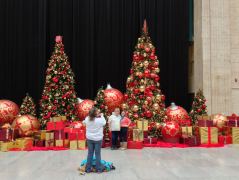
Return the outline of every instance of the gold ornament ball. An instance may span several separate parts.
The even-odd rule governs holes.
[[[127,104],[123,103],[121,106],[121,107],[123,110],[127,109]]]
[[[156,96],[156,101],[159,102],[161,101],[161,96],[162,95],[158,94]]]
[[[22,137],[27,137],[32,136],[35,131],[39,130],[40,126],[40,124],[38,120],[34,117],[30,115],[23,115],[19,117],[18,117],[13,121],[12,128],[14,129],[18,129],[19,131],[19,135]]]
[[[139,109],[140,108],[136,105],[134,105],[132,109],[133,112],[137,112]]]
[[[136,72],[135,75],[138,76],[139,76],[139,72]]]
[[[217,114],[213,116],[213,122],[214,126],[218,127],[219,131],[221,131],[224,126],[225,125],[227,121],[227,117],[225,115],[221,114]]]
[[[159,68],[155,68],[155,72],[158,73],[160,72]]]
[[[145,86],[140,86],[139,88],[140,92],[144,92],[145,90]]]
[[[144,104],[147,105],[150,103],[146,100],[145,102],[144,100]]]
[[[159,108],[159,104],[158,103],[154,103],[153,106],[154,110],[158,110]]]
[[[127,78],[127,82],[130,82],[132,79],[133,78],[129,77]]]
[[[143,80],[142,78],[140,81],[141,84],[144,84],[145,82],[144,78]]]
[[[142,67],[143,67],[143,63],[140,63],[139,66]]]
[[[147,61],[148,60],[144,61],[144,66],[147,67],[149,66],[149,62]]]

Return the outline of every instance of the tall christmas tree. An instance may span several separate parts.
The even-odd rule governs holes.
[[[40,116],[41,124],[42,128],[45,128],[46,124],[51,117],[58,116],[66,116],[69,121],[73,121],[77,118],[76,106],[77,100],[76,93],[74,87],[75,83],[74,78],[74,74],[72,70],[68,61],[68,58],[64,51],[64,46],[62,42],[62,36],[56,36],[54,50],[48,64],[49,66],[46,72],[46,79],[44,89],[42,94],[42,98],[40,101]]]
[[[192,119],[193,124],[195,124],[197,120],[197,116],[202,115],[207,115],[207,107],[205,103],[206,103],[206,100],[203,94],[203,91],[199,89],[195,96],[194,97],[193,103],[192,104],[192,108],[189,114]]]
[[[148,36],[148,32],[147,25],[145,19],[141,36],[138,40],[135,50],[133,54],[133,58],[132,67],[130,71],[130,75],[127,80],[126,87],[127,89],[124,97],[125,99],[125,106],[128,112],[129,117],[133,120],[137,120],[141,118],[149,120],[151,122],[162,122],[165,118],[165,102],[164,104],[165,96],[161,92],[159,83],[160,77],[158,74],[160,72],[159,67],[159,61],[155,53],[155,48],[152,43],[150,37]]]
[[[31,115],[35,117],[36,117],[36,106],[34,102],[32,97],[27,93],[20,107],[20,115],[27,115],[25,114]]]
[[[105,103],[105,99],[104,90],[102,86],[99,90],[98,88],[96,99],[95,97],[95,108],[96,106],[99,110],[100,108],[101,114],[102,112],[104,116],[107,121],[109,115],[108,110],[108,108]],[[110,141],[109,134],[109,129],[108,124],[107,122],[104,128],[104,139],[107,143],[108,142]]]

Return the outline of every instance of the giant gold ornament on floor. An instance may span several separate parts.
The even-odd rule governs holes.
[[[18,129],[19,131],[19,135],[22,137],[27,137],[32,136],[35,131],[39,130],[40,124],[38,120],[34,117],[30,115],[23,115],[18,117],[13,121],[12,126],[13,129]]]
[[[17,115],[18,115],[19,111],[19,107],[13,102],[9,100],[0,100],[0,124],[9,123],[11,124]]]
[[[109,83],[104,91],[105,99],[105,103],[107,106],[108,107],[108,111],[109,113],[113,112],[116,107],[121,107],[121,105],[123,102],[123,94],[118,90],[111,87]]]
[[[171,106],[166,109],[166,114],[168,118],[168,121],[173,121],[179,123],[179,125],[184,124],[185,120],[186,121],[188,122],[190,119],[186,110],[183,108],[179,106],[176,106],[175,103],[171,103]]]
[[[78,101],[77,105],[76,106],[77,110],[77,114],[79,118],[81,121],[85,119],[86,117],[87,115],[88,117],[89,111],[94,105],[94,101],[93,101],[89,99],[85,99],[85,100]]]
[[[215,114],[217,115],[213,115],[212,119],[213,121],[213,125],[217,127],[219,131],[222,131],[224,126],[225,126],[225,125],[227,121],[227,117],[225,115],[221,114]]]

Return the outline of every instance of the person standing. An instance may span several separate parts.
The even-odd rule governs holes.
[[[100,114],[100,110],[95,107],[94,106],[91,110],[90,108],[89,114],[83,122],[86,126],[86,135],[88,148],[88,152],[86,168],[86,173],[87,173],[91,172],[92,168],[92,163],[94,154],[95,154],[96,160],[96,169],[99,173],[103,171],[103,167],[101,165],[101,149],[103,137],[103,127],[105,126],[106,122],[105,118],[104,118],[103,114]]]
[[[120,141],[118,141],[120,133],[120,122],[121,120],[120,109],[117,107],[109,118],[108,122],[109,124],[109,130],[111,131],[112,137],[112,145],[111,149],[114,150],[118,149],[117,148],[118,142]]]
[[[121,122],[120,138],[121,142],[121,149],[123,150],[127,149],[127,142],[128,128],[131,122],[131,120],[129,119],[124,111],[122,111],[121,114],[122,117]]]

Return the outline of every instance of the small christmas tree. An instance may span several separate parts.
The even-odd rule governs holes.
[[[76,107],[77,99],[75,89],[74,87],[75,83],[74,78],[74,74],[72,70],[68,61],[68,58],[64,51],[64,46],[62,42],[62,36],[56,36],[54,50],[48,64],[49,66],[46,72],[46,79],[44,89],[42,94],[42,98],[40,101],[40,113],[41,127],[44,128],[51,117],[58,116],[67,116],[68,121],[72,121],[76,119],[77,115]]]
[[[99,90],[98,88],[96,99],[95,97],[95,108],[96,106],[99,110],[100,108],[101,113],[103,113],[106,119],[108,114],[108,109],[105,103],[104,92],[104,90],[102,86]]]
[[[108,108],[105,103],[105,99],[104,90],[102,86],[97,92],[97,95],[95,99],[95,108],[96,106],[99,110],[100,108],[101,114],[102,112],[106,120],[108,120],[109,113],[108,112]],[[109,134],[109,129],[108,124],[107,122],[104,128],[104,139],[107,143],[108,142],[110,141]]]
[[[30,97],[28,93],[27,93],[20,107],[20,115],[31,115],[35,117],[36,117],[36,106],[32,97]]]
[[[207,115],[207,107],[205,103],[206,103],[206,100],[203,94],[202,90],[199,89],[195,96],[194,95],[194,99],[192,104],[192,108],[189,114],[192,119],[193,124],[195,124],[197,120],[197,116],[202,115]]]
[[[129,116],[131,120],[146,119],[152,122],[160,122],[164,121],[165,117],[165,102],[164,104],[165,96],[161,92],[159,83],[160,77],[158,74],[160,72],[159,65],[159,61],[155,53],[155,49],[148,34],[147,25],[145,20],[144,25],[142,31],[141,37],[139,38],[133,54],[133,58],[132,67],[130,71],[130,75],[127,80],[126,86],[125,101],[126,108]]]

